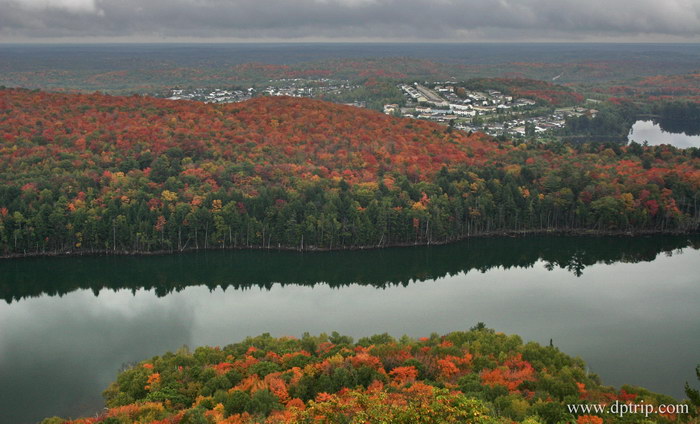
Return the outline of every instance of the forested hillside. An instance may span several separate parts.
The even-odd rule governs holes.
[[[258,423],[372,423],[553,424],[652,423],[689,422],[696,413],[694,406],[636,387],[624,386],[619,390],[602,385],[598,377],[588,372],[582,360],[568,356],[555,347],[523,342],[520,337],[497,333],[480,324],[466,332],[455,332],[442,336],[436,334],[416,340],[405,337],[397,340],[386,334],[362,338],[355,344],[351,338],[334,333],[330,335],[274,338],[267,334],[224,347],[199,347],[193,353],[184,349],[152,358],[126,369],[104,393],[108,408],[96,417],[70,421],[57,418],[45,419],[42,424],[94,424],[165,423],[194,424],[217,423],[239,424]],[[566,405],[624,404],[628,402],[656,407],[662,404],[686,409],[687,413],[655,414],[570,413]]]
[[[481,134],[466,134],[428,122],[389,117],[372,111],[307,99],[276,97],[225,105],[96,94],[56,94],[18,89],[0,89],[0,252],[7,254],[106,251],[148,251],[238,247],[337,248],[443,242],[478,234],[507,231],[592,230],[597,232],[662,231],[697,230],[700,214],[700,154],[697,149],[679,150],[669,146],[652,147],[591,144],[576,145],[525,143],[495,140]]]

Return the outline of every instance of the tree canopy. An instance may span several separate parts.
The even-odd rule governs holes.
[[[479,133],[467,134],[427,122],[386,116],[372,111],[314,100],[282,97],[254,99],[243,103],[216,105],[133,96],[123,97],[94,94],[62,94],[4,88],[0,93],[0,252],[7,254],[38,254],[51,252],[184,250],[193,248],[266,247],[308,249],[441,243],[474,235],[506,231],[589,230],[598,232],[687,231],[696,229],[699,221],[700,156],[698,150],[594,143],[576,145],[498,140]]]
[[[655,423],[688,422],[690,414],[668,414],[646,417],[642,414],[575,415],[569,412],[567,404],[605,404],[633,402],[654,405],[679,403],[673,399],[638,387],[624,386],[619,390],[602,385],[598,377],[588,372],[582,360],[568,356],[555,347],[523,342],[520,337],[495,332],[481,323],[470,330],[414,339],[405,336],[397,340],[385,333],[357,340],[334,333],[330,335],[274,338],[266,334],[223,347],[200,347],[191,352],[185,348],[143,361],[122,372],[104,393],[108,409],[96,417],[68,421],[57,418],[45,419],[42,424],[213,423],[391,423],[554,424],[574,421],[579,424],[607,423],[638,423],[651,418]]]

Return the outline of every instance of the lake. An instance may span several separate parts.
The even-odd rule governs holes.
[[[524,340],[554,345],[570,355],[582,357],[605,384],[618,386],[627,382],[682,399],[685,381],[695,381],[694,368],[700,361],[700,236],[694,236],[482,238],[441,246],[316,253],[261,251],[215,251],[143,257],[107,256],[27,258],[0,261],[0,401],[0,423],[33,423],[46,416],[91,416],[103,408],[101,393],[124,366],[184,346],[223,345],[266,332],[276,336],[338,331],[356,338],[377,333],[415,336],[469,329],[480,321],[501,332],[520,334]]]
[[[676,133],[664,131],[659,124],[649,120],[639,120],[634,123],[628,137],[628,142],[634,141],[642,145],[645,140],[650,145],[655,145],[668,144],[679,148],[700,147],[700,135],[688,135],[684,133]]]

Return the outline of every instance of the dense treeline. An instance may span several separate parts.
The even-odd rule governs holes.
[[[210,423],[403,423],[556,424],[560,423],[597,424],[607,423],[688,422],[695,413],[695,407],[688,403],[681,405],[673,399],[641,388],[624,386],[619,391],[602,385],[598,377],[588,372],[583,361],[569,357],[551,345],[546,347],[487,329],[480,323],[469,331],[437,335],[414,340],[405,336],[397,340],[386,334],[363,338],[356,343],[349,337],[338,334],[275,339],[266,334],[224,347],[199,347],[193,353],[185,349],[151,358],[124,370],[104,393],[108,408],[96,417],[68,421],[57,418],[45,419],[42,424]],[[613,404],[617,402],[679,405],[691,413],[654,415],[634,414],[571,414],[566,404]]]
[[[576,116],[570,116],[566,118],[566,126],[557,132],[566,136],[583,136],[581,140],[589,140],[599,137],[626,142],[629,132],[638,116],[645,112],[637,105],[631,102],[619,102],[615,103],[607,102],[598,105],[598,112],[593,116],[586,115]]]
[[[653,109],[655,113],[659,116],[658,120],[662,130],[669,132],[681,133],[685,133],[689,135],[700,135],[700,103],[696,102],[683,102],[678,101],[674,102],[663,102],[655,105]]]
[[[697,229],[699,220],[700,166],[697,149],[679,150],[669,146],[654,147],[605,145],[515,144],[478,134],[468,135],[427,122],[394,118],[370,111],[306,99],[261,98],[238,104],[216,105],[135,97],[46,93],[0,89],[0,251],[7,254],[91,251],[144,251],[244,247],[315,249],[440,243],[479,234],[507,231],[573,230],[616,231],[687,231]]]

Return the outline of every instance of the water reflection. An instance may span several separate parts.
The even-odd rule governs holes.
[[[632,141],[642,144],[646,141],[650,145],[660,145],[665,144],[672,145],[679,148],[700,147],[700,129],[698,129],[699,123],[694,123],[692,127],[687,126],[680,126],[670,121],[663,121],[657,122],[640,120],[633,125],[628,136],[628,142]]]
[[[60,299],[46,297],[0,309],[0,381],[4,382],[0,390],[0,423],[31,423],[51,415],[70,416],[91,416],[102,407],[101,393],[114,378],[117,370],[124,365],[177,347],[190,338],[194,316],[193,311],[184,306],[183,299],[173,299],[166,305],[155,306],[147,296],[135,297],[129,292],[107,293],[98,300],[88,291],[80,291]]]
[[[405,333],[415,337],[466,329],[481,321],[501,332],[520,334],[524,339],[554,344],[568,354],[582,357],[607,385],[633,384],[682,398],[684,381],[692,381],[700,347],[700,286],[697,275],[699,237],[693,237],[480,239],[448,246],[373,251],[306,254],[283,252],[223,252],[143,258],[122,257],[51,258],[4,261],[1,265],[3,295],[14,302],[0,305],[0,423],[26,424],[51,415],[73,416],[92,415],[103,407],[100,394],[122,366],[182,346],[223,345],[265,332],[278,336],[337,331],[356,337],[386,332],[398,337]]]
[[[80,289],[90,289],[97,295],[104,289],[153,289],[159,297],[195,285],[205,285],[211,289],[218,287],[239,289],[257,286],[269,289],[274,283],[312,286],[321,283],[336,287],[358,284],[383,288],[473,271],[485,272],[494,268],[529,268],[541,259],[548,269],[564,268],[579,278],[590,265],[601,263],[652,261],[661,253],[688,247],[700,249],[700,235],[689,236],[619,237],[543,237],[513,238],[480,238],[443,246],[404,248],[362,251],[306,253],[267,251],[213,251],[187,254],[144,257],[96,257],[30,258],[0,262],[0,297],[8,303],[44,294],[59,296]]]

